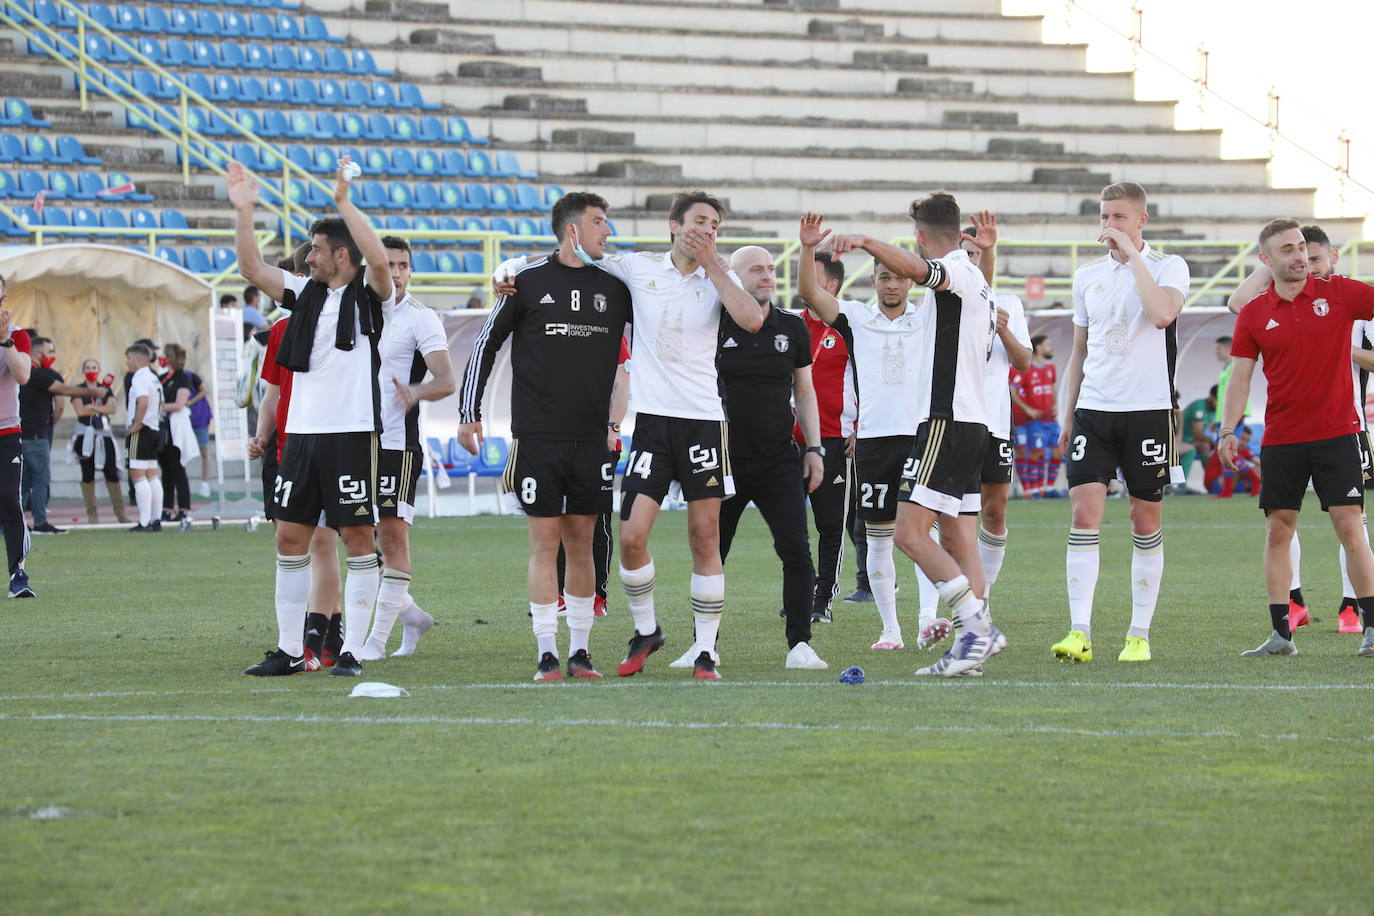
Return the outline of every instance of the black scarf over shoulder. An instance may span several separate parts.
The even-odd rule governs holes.
[[[291,317],[277,354],[277,364],[293,372],[308,372],[318,319],[329,293],[327,285],[311,279],[298,296],[290,289],[285,290],[283,306],[291,310]],[[364,271],[360,270],[354,280],[343,289],[335,338],[335,348],[349,352],[355,347],[356,329],[369,337],[379,337],[383,322],[381,302],[364,280]],[[361,318],[355,329],[355,314]]]

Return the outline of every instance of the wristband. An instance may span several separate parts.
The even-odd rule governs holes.
[[[1219,431],[1218,442],[1219,440],[1228,436],[1235,437],[1235,433],[1233,428],[1224,428]]]
[[[621,432],[621,425],[618,423],[608,423],[607,429],[618,433]]]

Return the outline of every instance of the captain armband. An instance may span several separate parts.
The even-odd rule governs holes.
[[[944,284],[946,277],[946,270],[941,261],[925,259],[924,263],[926,264],[928,271],[927,278],[923,281],[918,284],[932,289],[936,289]]]

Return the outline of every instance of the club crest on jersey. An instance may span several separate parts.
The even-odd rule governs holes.
[[[1316,298],[1313,303],[1313,310],[1317,317],[1325,317],[1329,312],[1329,306],[1328,301],[1324,298]]]
[[[693,297],[696,302],[700,302],[704,301],[705,296],[704,291],[700,289],[693,290]]]
[[[822,339],[822,347],[826,349],[833,349],[836,344],[836,338],[832,335],[828,335]]]
[[[787,353],[790,346],[789,338],[784,334],[777,334],[774,339],[774,345],[776,350],[780,353]]]
[[[601,293],[596,293],[593,297],[593,305],[596,312],[603,313],[607,310],[607,300],[605,295]]]

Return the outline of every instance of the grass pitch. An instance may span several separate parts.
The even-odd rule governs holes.
[[[729,565],[720,683],[701,683],[665,666],[691,642],[684,513],[665,514],[655,534],[659,611],[669,643],[636,678],[533,686],[534,650],[523,598],[525,532],[515,519],[422,520],[414,535],[415,598],[439,620],[415,657],[366,664],[366,678],[406,686],[410,699],[348,699],[354,681],[317,674],[263,681],[239,676],[273,642],[271,533],[82,533],[39,539],[29,565],[39,598],[0,606],[0,883],[4,913],[147,912],[903,912],[1366,912],[1373,884],[1362,766],[1374,751],[1374,660],[1354,658],[1359,639],[1335,633],[1339,587],[1334,535],[1311,502],[1303,525],[1305,589],[1318,623],[1298,634],[1298,658],[1240,660],[1269,631],[1260,572],[1261,516],[1249,499],[1170,498],[1166,506],[1166,572],[1148,665],[1115,662],[1129,620],[1129,533],[1124,504],[1113,501],[1104,527],[1093,664],[1058,665],[1048,649],[1068,628],[1062,571],[1068,503],[1014,504],[1008,558],[992,607],[1011,644],[980,679],[928,680],[911,676],[932,655],[867,650],[879,629],[873,607],[836,604],[834,625],[818,627],[814,643],[829,672],[784,671],[779,567],[760,519],[748,514]],[[593,630],[592,655],[603,672],[613,671],[631,627],[621,593],[612,586],[612,614]],[[915,582],[904,562],[900,603],[907,632],[915,638]],[[866,685],[840,686],[838,672],[852,663],[867,669]]]

